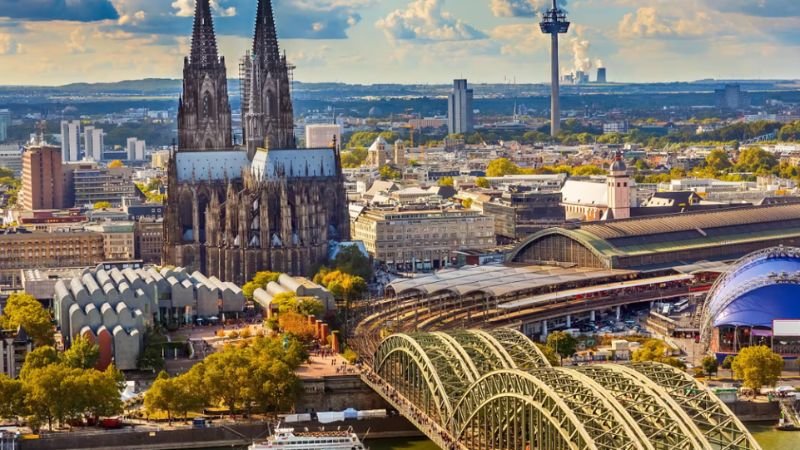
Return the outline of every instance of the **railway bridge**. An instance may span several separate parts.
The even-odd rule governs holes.
[[[391,335],[380,342],[361,378],[444,450],[526,450],[530,449],[617,450],[755,450],[761,448],[742,424],[720,400],[688,374],[669,366],[657,363],[601,364],[567,368],[553,366],[533,342],[516,330],[500,328],[491,331],[471,330]]]

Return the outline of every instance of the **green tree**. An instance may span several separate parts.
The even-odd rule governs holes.
[[[454,185],[454,181],[453,177],[443,177],[437,182],[438,186],[445,187],[453,187]]]
[[[202,408],[202,399],[198,394],[198,385],[191,382],[195,377],[195,373],[190,372],[179,377],[171,378],[162,370],[149,390],[144,394],[144,405],[148,414],[165,413],[170,424],[175,416],[186,417],[189,411],[195,408]]]
[[[733,361],[735,360],[735,356],[733,355],[729,355],[724,358],[721,367],[725,369],[730,370],[732,369]]]
[[[93,209],[97,210],[101,210],[111,208],[112,206],[110,202],[106,201],[101,201],[94,203],[93,208]]]
[[[332,262],[334,269],[348,274],[358,276],[366,280],[372,279],[373,275],[372,263],[368,255],[364,255],[358,246],[354,245],[348,245],[341,249],[336,255]]]
[[[752,147],[741,151],[736,161],[735,170],[739,172],[749,172],[758,174],[769,173],[778,165],[778,161],[775,156],[759,147]]]
[[[569,357],[575,354],[577,345],[577,340],[571,334],[561,331],[556,331],[548,334],[546,341],[546,346],[550,348],[563,360],[564,357]]]
[[[706,162],[706,166],[712,170],[716,173],[728,170],[732,167],[732,163],[730,161],[728,153],[724,150],[720,149],[715,149],[710,152],[705,161]]]
[[[16,329],[21,326],[33,340],[37,346],[52,344],[53,340],[54,331],[50,315],[34,297],[25,293],[15,293],[10,295],[3,310],[3,314],[0,317],[0,326],[4,329]]]
[[[50,346],[41,346],[34,349],[29,353],[27,354],[19,377],[25,379],[27,372],[36,369],[40,369],[60,362],[60,355],[54,347]]]
[[[82,369],[88,369],[96,367],[99,356],[99,346],[83,336],[78,336],[73,340],[69,349],[64,352],[61,359],[67,366]]]
[[[203,363],[203,372],[206,391],[212,401],[225,406],[229,410],[231,415],[235,416],[237,410],[242,407],[247,395],[250,365],[246,354],[235,347],[229,346],[220,351],[215,353],[206,358]]]
[[[718,362],[716,357],[710,355],[703,358],[701,364],[704,372],[709,376],[718,372]]]
[[[732,368],[735,378],[743,380],[744,385],[758,392],[762,386],[774,386],[780,376],[784,364],[781,356],[775,353],[766,346],[755,346],[742,349],[732,363]]]
[[[476,186],[482,188],[490,188],[491,186],[490,182],[487,179],[483,177],[478,177],[476,180]]]
[[[23,413],[23,399],[24,395],[22,381],[12,379],[0,372],[0,419],[13,419]]]

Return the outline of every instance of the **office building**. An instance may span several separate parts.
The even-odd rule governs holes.
[[[140,218],[136,223],[135,228],[135,258],[149,264],[161,264],[161,257],[163,242],[163,219]]]
[[[467,80],[455,80],[453,92],[449,95],[448,104],[448,130],[449,134],[462,134],[474,131],[473,102],[474,93],[472,89],[468,89],[468,85]]]
[[[135,197],[136,189],[133,179],[133,170],[127,167],[111,168],[102,168],[93,163],[78,165],[72,172],[72,183],[74,195],[74,206],[81,207],[103,201],[108,202],[115,206],[121,206],[124,198]]]
[[[463,249],[486,249],[495,246],[494,218],[469,210],[430,210],[374,209],[364,208],[353,221],[353,239],[363,241],[368,251],[375,260],[384,264],[389,268],[404,271],[428,271],[450,266],[456,257],[454,252]]]
[[[80,160],[80,136],[81,122],[76,120],[77,121],[61,121],[61,149],[62,161],[67,162]]]
[[[163,150],[159,151],[155,151],[151,153],[151,167],[155,169],[167,169],[171,153],[169,150]]]
[[[15,177],[19,177],[22,172],[22,150],[17,144],[0,144],[0,168],[4,168],[12,171]]]
[[[105,222],[86,226],[85,229],[102,235],[103,239],[104,260],[115,261],[133,260],[135,252],[135,224],[132,222]]]
[[[607,83],[607,69],[603,67],[601,67],[597,69],[597,83],[599,83],[603,84]]]
[[[81,267],[94,265],[104,260],[103,235],[87,231],[31,232],[22,229],[11,229],[0,232],[0,246],[3,250],[0,254],[0,285],[6,285],[15,288],[19,286],[21,270],[34,268]]]
[[[61,154],[58,148],[44,145],[30,147],[23,153],[22,162],[22,182],[19,197],[19,203],[25,210],[52,209],[64,209],[65,192],[63,171]]]
[[[126,147],[127,151],[127,159],[130,161],[143,161],[145,158],[146,145],[146,141],[131,137],[127,139],[127,143]]]
[[[100,162],[103,158],[105,132],[101,129],[90,126],[84,128],[84,155],[85,159],[90,159],[96,162]]]
[[[333,140],[337,141],[337,146],[341,147],[342,131],[342,126],[333,124],[314,124],[305,126],[305,144],[306,148],[320,148],[331,147]]]
[[[727,85],[724,88],[715,90],[715,99],[718,108],[736,110],[749,107],[751,104],[751,98],[750,93],[741,90],[741,86],[737,84],[733,84]]]
[[[9,109],[0,109],[0,143],[4,142],[8,140],[8,129],[11,124],[11,117]]]

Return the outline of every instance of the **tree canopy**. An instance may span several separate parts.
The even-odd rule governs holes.
[[[184,374],[171,378],[165,373],[160,374],[152,388],[145,393],[145,407],[150,414],[163,412],[171,419],[176,416],[185,417],[189,411],[207,406],[225,406],[233,415],[238,411],[251,411],[255,409],[264,412],[274,412],[290,409],[301,390],[295,370],[308,359],[303,346],[296,338],[261,337],[237,346],[229,345],[210,356]]]
[[[650,339],[642,343],[641,347],[633,353],[632,360],[638,362],[644,362],[649,361],[658,362],[682,369],[685,368],[685,364],[677,358],[671,356],[669,346],[663,341],[655,339]]]
[[[734,359],[731,366],[735,377],[742,380],[745,386],[757,391],[764,386],[774,386],[780,376],[784,364],[781,356],[775,353],[769,348],[765,346],[754,346],[742,349]]]
[[[262,272],[258,272],[254,275],[253,279],[246,283],[242,287],[243,295],[248,301],[252,301],[255,290],[260,288],[265,289],[268,283],[272,282],[276,282],[281,274],[277,272],[263,271]]]
[[[276,305],[280,314],[284,314],[290,312],[296,313],[306,317],[310,315],[320,317],[324,311],[324,306],[321,301],[314,297],[299,297],[293,292],[286,292],[278,294],[273,297],[272,304]]]
[[[370,280],[373,275],[373,271],[372,264],[369,257],[363,253],[357,245],[349,245],[340,249],[336,256],[331,262],[334,269],[351,275],[358,276],[366,280]],[[320,270],[328,272],[331,270],[324,268]]]
[[[561,331],[556,331],[548,334],[546,341],[546,346],[548,347],[556,354],[560,357],[569,357],[575,354],[577,346],[577,340],[571,334]]]
[[[30,295],[25,293],[15,293],[10,295],[3,310],[3,313],[0,317],[0,326],[4,329],[16,329],[21,326],[27,333],[37,346],[44,345],[50,345],[53,341],[54,330],[50,313],[44,309],[40,302]]]

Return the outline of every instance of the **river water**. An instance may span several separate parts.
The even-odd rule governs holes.
[[[764,450],[800,450],[800,432],[775,431],[774,424],[768,424],[748,424],[747,426]]]
[[[764,450],[800,450],[800,432],[784,432],[776,431],[773,424],[748,424],[748,428],[752,433]],[[423,439],[407,439],[374,440],[367,440],[366,445],[371,450],[439,450],[437,446],[431,441]]]

